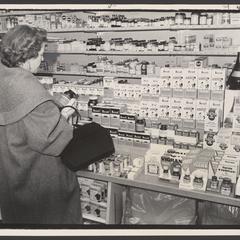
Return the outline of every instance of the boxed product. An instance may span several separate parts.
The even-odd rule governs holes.
[[[91,214],[94,216],[104,219],[106,219],[107,210],[106,207],[104,207],[100,205],[92,203],[91,204]]]
[[[197,99],[196,102],[196,128],[199,129],[204,129],[204,122],[207,110],[209,109],[209,101],[204,99]]]
[[[81,200],[81,210],[83,214],[90,214],[91,212],[91,205],[90,201]]]
[[[184,72],[183,79],[184,97],[187,98],[191,98],[195,99],[197,96],[197,83],[198,73],[196,69],[192,68],[185,68],[183,74]]]
[[[161,157],[169,147],[169,146],[160,145],[156,144],[151,144],[150,147],[145,156],[145,174],[148,175],[159,176],[161,165]]]
[[[159,85],[160,89],[160,96],[163,97],[171,97],[172,95],[172,77],[171,68],[162,67],[160,73],[160,81]]]
[[[183,97],[184,95],[184,90],[183,85],[184,79],[183,77],[184,73],[184,69],[182,68],[171,68],[172,82],[171,88],[173,89],[173,97],[178,98]]]
[[[107,106],[102,106],[101,109],[101,123],[103,126],[110,127],[110,115],[111,111],[110,107],[106,105]]]
[[[207,111],[205,116],[204,123],[204,131],[209,131],[218,132],[219,128],[220,130],[221,118],[221,113],[219,109],[217,108],[210,107]]]
[[[198,91],[198,98],[201,99],[206,99],[206,100],[210,99],[210,95],[211,77],[212,77],[211,70],[213,69],[209,68],[202,68],[198,70],[198,81],[197,85]]]
[[[161,157],[161,162],[159,176],[160,179],[168,180],[172,182],[179,182],[181,176],[182,168],[182,163],[184,160],[185,156],[189,151],[190,150],[180,149],[173,149],[173,148],[169,146],[169,147],[164,153]]]
[[[182,174],[180,179],[179,188],[189,190],[194,190],[205,191],[206,189],[208,178],[208,171],[209,161],[214,157],[215,153],[215,151],[210,149],[198,149],[194,150],[191,150],[186,156],[185,160],[183,161],[182,168]]]
[[[226,78],[226,69],[212,69],[212,73],[211,88],[211,99],[214,100],[218,100],[222,101],[224,98],[224,93]]]
[[[171,98],[167,97],[160,97],[159,100],[159,117],[162,119],[169,119],[170,115],[171,103]]]
[[[114,77],[103,77],[103,87],[106,88],[113,88],[114,89],[116,82]]]

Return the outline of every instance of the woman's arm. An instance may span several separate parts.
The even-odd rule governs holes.
[[[73,127],[67,123],[66,119],[61,115],[59,110],[55,103],[51,101],[46,101],[38,106],[23,119],[24,124],[25,132],[29,146],[34,150],[43,154],[55,156],[59,156],[70,141],[73,136]]]

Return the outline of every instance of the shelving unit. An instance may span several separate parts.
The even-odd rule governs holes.
[[[143,77],[147,75],[133,75],[121,73],[108,73],[110,72],[102,73],[88,73],[84,72],[80,73],[77,73],[66,71],[62,72],[38,72],[37,75],[64,75],[81,76],[98,77],[106,77],[104,76],[110,77],[127,78],[138,78],[136,79]],[[152,76],[154,77],[153,74]]]
[[[227,52],[229,51],[224,52],[224,51],[219,52],[213,51],[215,52],[203,52],[179,51],[168,51],[150,52],[146,52],[126,51],[92,51],[72,52],[61,52],[55,51],[57,52],[52,52],[48,51],[50,52],[44,52],[47,54],[73,54],[92,55],[114,55],[134,56],[214,56],[218,57],[231,56],[236,56],[237,54],[233,52]]]
[[[121,223],[122,211],[122,193],[124,189],[131,187],[138,188],[191,199],[198,201],[207,201],[231,206],[240,207],[240,199],[221,195],[209,192],[194,191],[179,189],[178,185],[164,181],[152,176],[148,176],[143,173],[134,180],[98,174],[86,171],[78,171],[77,176],[108,182],[108,194],[107,203],[93,203],[106,208],[107,208],[106,220],[89,214],[83,214],[83,218],[104,224],[117,224]],[[200,34],[204,31],[208,33],[212,33],[212,31],[231,31],[240,30],[240,25],[234,25],[226,24],[224,25],[184,25],[162,26],[147,26],[131,27],[91,28],[85,27],[79,28],[57,29],[48,29],[48,36],[54,35],[57,40],[56,35],[63,37],[71,33],[78,35],[84,40],[88,34],[109,39],[111,39],[111,34],[117,34],[122,37],[122,33],[126,33],[129,37],[130,34],[138,34],[154,32],[154,34],[168,33],[173,33],[180,37],[186,32],[190,34],[192,30]],[[66,57],[68,60],[72,58],[77,59],[79,54],[79,61],[86,62],[89,57],[92,62],[94,57],[105,56],[113,58],[133,56],[137,56],[142,59],[148,58],[161,60],[161,56],[168,57],[187,57],[204,56],[220,58],[220,57],[231,58],[236,57],[237,53],[232,50],[217,49],[206,51],[146,51],[142,52],[130,51],[71,51],[67,52],[61,51],[45,51],[46,58],[53,58],[58,55],[62,58]],[[99,73],[79,72],[61,71],[63,72],[38,72],[37,75],[50,75],[74,77],[78,76],[93,77],[105,77],[105,76],[122,78],[139,79],[148,75],[134,75],[122,73],[117,73],[103,72]],[[24,12],[15,14],[11,13],[3,14],[0,16],[16,16],[26,14]],[[39,10],[33,14],[42,14]],[[78,85],[90,88],[93,86]],[[158,77],[155,74],[150,77]],[[141,38],[141,34],[136,37]],[[57,11],[48,11],[51,13]]]
[[[131,180],[118,177],[108,176],[103,175],[90,172],[86,171],[80,171],[76,173],[79,176],[93,179],[97,180],[106,181],[124,186],[135,187],[143,189],[150,190],[167,194],[180,196],[182,197],[194,199],[198,200],[207,201],[223,204],[240,207],[240,199],[221,195],[209,192],[193,191],[189,190],[179,189],[178,184],[170,183],[166,181],[160,180],[157,177],[144,175],[144,173],[135,180]]]
[[[179,25],[175,26],[156,26],[132,27],[121,27],[103,28],[105,27],[99,28],[90,28],[86,27],[82,28],[76,28],[62,29],[48,30],[49,33],[54,33],[75,32],[82,32],[89,33],[94,32],[92,33],[105,32],[126,32],[131,31],[129,32],[136,31],[167,31],[165,30],[169,31],[190,30],[223,30],[240,29],[240,25]]]

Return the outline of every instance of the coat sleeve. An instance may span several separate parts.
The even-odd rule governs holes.
[[[29,146],[35,151],[39,152],[43,154],[55,156],[59,156],[63,150],[73,137],[73,127],[67,123],[66,119],[61,115],[59,110],[55,103],[51,101],[46,101],[38,106],[23,119],[26,137]]]

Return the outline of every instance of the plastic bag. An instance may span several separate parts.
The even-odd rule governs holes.
[[[203,225],[233,225],[240,224],[240,208],[227,205],[220,204],[209,202],[203,202],[199,204],[200,219],[200,223]]]
[[[135,188],[129,188],[124,194],[123,199],[125,199],[123,203],[123,214],[122,223],[125,224],[178,224],[176,225],[182,224],[187,225],[191,224],[195,224],[196,217],[195,214],[195,201],[188,199],[171,195],[163,194],[162,193]]]

